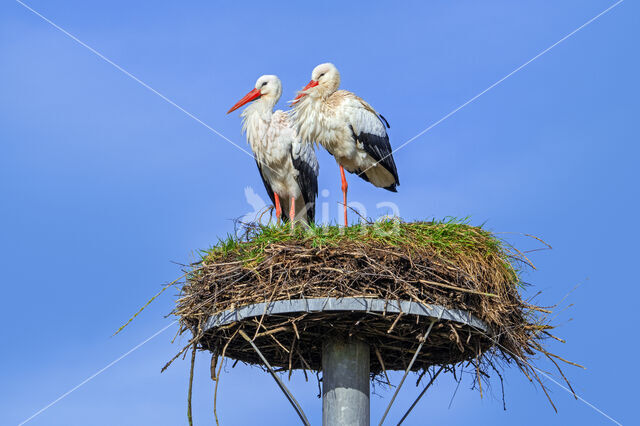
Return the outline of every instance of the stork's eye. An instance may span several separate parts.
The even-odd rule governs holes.
[[[263,87],[267,85],[267,82],[265,82],[260,86]]]
[[[325,73],[321,73],[318,78],[320,78],[325,75]]]

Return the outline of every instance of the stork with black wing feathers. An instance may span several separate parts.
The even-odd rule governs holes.
[[[337,90],[340,84],[340,74],[334,65],[329,62],[316,66],[312,73],[311,80],[299,93],[293,102],[293,114],[294,126],[303,142],[315,142],[323,145],[339,164],[342,184],[345,227],[347,223],[347,183],[344,170],[353,173],[376,186],[394,192],[399,184],[398,174],[385,126],[390,127],[385,119],[366,102],[355,94],[344,90]]]
[[[276,209],[278,219],[283,218],[290,221],[293,228],[295,219],[311,223],[315,216],[315,201],[318,191],[317,179],[319,167],[312,144],[302,143],[296,131],[291,125],[289,114],[281,110],[273,111],[275,105],[281,97],[282,87],[280,79],[274,75],[263,75],[257,81],[254,88],[228,111],[229,113],[252,101],[241,114],[243,120],[242,127],[253,152],[262,179],[267,192]]]

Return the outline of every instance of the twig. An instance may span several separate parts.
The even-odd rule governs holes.
[[[236,335],[240,329],[238,328],[227,341],[222,351],[220,365],[217,372],[214,390],[214,416],[217,426],[219,426],[219,421],[217,413],[217,402],[218,386],[220,379],[220,375],[222,368],[224,364],[225,355],[227,348]]]
[[[163,288],[150,299],[123,325],[112,335],[112,337],[116,335],[126,327],[130,323],[150,304],[158,297],[168,288],[175,284],[187,275],[194,272],[201,268],[197,268],[192,271],[187,272],[178,278],[171,282],[163,286]]]
[[[196,349],[197,345],[194,341],[193,346],[191,361],[190,366],[190,375],[189,380],[188,395],[187,414],[189,425],[193,426],[192,413],[192,389],[193,385],[194,369],[196,354]]]
[[[277,328],[266,331],[261,333],[257,333],[254,338],[253,340],[255,340],[260,337],[267,336],[284,331],[290,330],[289,329],[289,327],[282,326]]]
[[[387,334],[390,334],[395,327],[398,322],[403,315],[405,313],[401,312],[396,316],[396,317],[390,328],[387,330]]]
[[[291,348],[289,353],[288,380],[292,379],[291,378],[292,372],[292,361],[296,340],[295,336],[292,340],[292,343]]]
[[[377,346],[375,344],[374,346],[374,350],[377,358],[380,364],[382,369],[388,385],[391,387],[391,384],[386,370],[385,365],[379,350]]]
[[[477,290],[467,289],[446,284],[436,282],[427,280],[417,280],[424,284],[433,285],[455,290],[469,293],[482,295],[490,297],[499,298],[499,296],[495,294],[478,291]]]
[[[211,378],[214,382],[215,381],[217,380],[216,371],[217,361],[218,357],[216,352],[214,350],[211,355],[210,372]]]

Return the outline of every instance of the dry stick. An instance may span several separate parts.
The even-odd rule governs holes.
[[[278,288],[277,284],[274,288],[272,293],[269,299],[265,304],[265,307],[262,315],[260,318],[258,326],[254,335],[254,339],[256,338],[261,325],[267,312],[270,303],[272,302],[276,292]]]
[[[300,336],[295,322],[294,320],[292,323],[292,327],[293,326],[297,339],[300,340]]]
[[[539,343],[535,343],[534,348],[538,350],[548,357],[553,357],[558,359],[561,361],[570,365],[584,369],[586,369],[586,367],[571,361],[565,359],[557,355],[551,353],[545,350]],[[565,342],[561,340],[563,344]],[[570,387],[571,387],[569,383],[567,383]],[[567,381],[566,379],[565,377],[565,381]]]
[[[218,386],[220,379],[220,375],[224,362],[226,350],[229,345],[233,339],[240,329],[237,329],[229,339],[223,348],[221,355],[220,365],[217,372],[216,377],[216,382],[214,390],[214,416],[217,426],[219,426],[219,420],[217,414],[217,398]]]
[[[192,271],[186,273],[182,275],[173,281],[167,284],[144,305],[140,309],[123,325],[112,335],[112,337],[116,335],[121,331],[139,315],[144,309],[165,291],[165,290],[173,285],[183,278],[188,274],[202,268],[197,268]]]
[[[385,411],[382,418],[379,423],[379,426],[383,426],[382,425],[397,395],[413,365],[421,349],[429,335],[436,321],[436,319],[432,320],[430,325],[415,353],[406,370],[404,375],[394,393],[394,394]]]
[[[217,379],[216,373],[217,359],[218,357],[216,351],[212,351],[211,361],[210,366],[210,371],[211,379],[214,381],[218,380]]]
[[[189,341],[187,345],[182,348],[175,356],[162,367],[161,372],[161,373],[165,371],[173,362],[174,361],[188,349],[191,345],[193,343],[197,340],[196,336]]]
[[[478,357],[476,361],[476,376],[479,387],[480,394],[481,400],[483,396],[481,379],[480,368],[480,358]]]
[[[451,407],[460,385],[462,380],[462,366],[461,369],[461,374],[459,379],[456,378],[455,373],[455,368],[454,366],[453,372],[454,376],[454,380],[458,381],[457,382],[457,384],[453,394],[450,400],[448,407],[449,410]]]
[[[372,222],[368,219],[360,214],[361,213],[352,207],[347,205],[346,207],[351,210],[367,223],[368,225],[372,225],[375,223],[373,222]],[[338,205],[340,205],[344,206],[344,203],[340,202],[338,202]]]
[[[382,369],[388,385],[391,387],[391,385],[382,357],[378,348],[375,344],[374,346],[374,350],[377,358],[380,364]]]
[[[305,381],[307,381],[307,376],[306,371],[307,369],[311,371],[313,370],[299,351],[296,347],[296,353],[302,362],[303,364],[303,372],[305,376]]]
[[[419,384],[421,381],[423,377],[428,371],[427,369],[423,369],[422,374],[421,372],[416,381],[416,387],[420,385]]]
[[[475,329],[480,333],[483,334],[506,352],[511,354],[525,376],[532,382],[534,382],[525,369],[525,367],[529,369],[529,372],[533,375],[545,394],[550,404],[557,414],[557,409],[540,378],[536,373],[536,370],[543,372],[542,371],[533,366],[522,357],[514,353],[506,348],[491,336],[482,330],[472,325],[468,325]],[[573,389],[563,373],[563,378],[571,390],[574,397],[579,398]]]
[[[271,339],[275,341],[275,343],[279,345],[285,352],[286,353],[290,352],[289,351],[275,336],[272,335],[274,334],[269,334],[269,337],[271,337]]]
[[[499,298],[499,296],[495,294],[491,293],[481,292],[476,290],[468,289],[446,284],[436,282],[427,280],[417,280],[421,283],[425,284],[438,286],[454,290],[475,294],[482,295],[490,297]]]
[[[410,407],[400,420],[397,425],[400,426],[408,416],[413,409],[417,404],[422,397],[433,383],[437,377],[444,368],[444,366],[441,366],[431,379],[426,386],[418,396]]]
[[[282,331],[286,331],[289,330],[289,327],[281,326],[282,327],[275,328],[261,333],[257,333],[254,338],[254,340],[260,337],[264,336],[268,336]]]
[[[495,235],[502,234],[507,234],[520,235],[534,239],[540,242],[545,245],[548,249],[552,249],[552,246],[540,238],[534,235],[526,233],[514,232],[506,232],[502,231],[504,232],[492,232],[491,234]]]
[[[288,376],[288,380],[290,381],[292,374],[292,361],[294,350],[295,345],[296,341],[296,337],[294,336],[292,339],[292,343],[291,348],[289,354],[289,363],[288,368],[289,366]]]
[[[553,363],[562,377],[565,381],[572,392],[576,400],[578,399],[577,395],[576,395],[575,391],[562,371],[560,367],[554,359],[547,353],[545,353],[545,354],[549,360]]]
[[[499,376],[501,384],[501,389],[503,406],[503,410],[506,411],[506,405],[504,387],[504,380],[502,375],[498,370],[492,361],[490,361],[489,364],[491,367],[496,373]]]
[[[274,329],[270,330],[265,326],[261,323],[259,323],[256,328],[256,332],[253,339],[254,341],[257,337],[264,336],[268,336],[272,338],[275,342],[278,345],[287,353],[289,353],[289,350],[281,343],[278,340],[273,334],[284,330],[288,330],[288,328],[286,327],[281,327]],[[260,328],[260,327],[264,328],[266,331],[262,333],[257,333]]]
[[[192,392],[194,372],[194,367],[196,355],[196,345],[195,341],[193,344],[193,348],[190,367],[190,372],[188,392],[188,399],[187,414],[189,425],[193,426],[192,415]]]
[[[505,241],[506,246],[507,245],[516,252],[522,258],[518,260],[523,261],[528,264],[531,268],[535,270],[537,269],[531,261],[518,249],[516,247]]]
[[[555,336],[547,331],[545,331],[552,328],[549,324],[544,326],[535,327],[535,330],[536,329],[542,331],[542,333],[561,343],[567,343],[567,341],[556,336]],[[534,328],[534,327],[524,327],[527,328]]]
[[[397,316],[396,318],[389,329],[387,330],[387,334],[390,334],[393,330],[400,319],[403,315],[404,313],[401,311]],[[397,305],[400,306],[400,304]]]
[[[551,310],[542,308],[540,307],[529,304],[526,304],[526,307],[529,309],[540,312],[550,314],[554,313]]]
[[[239,334],[250,344],[259,356],[282,391],[285,395],[296,411],[301,420],[306,426],[311,426],[301,407],[297,401],[276,374],[271,366],[267,360],[260,351],[252,340],[240,329],[238,329]]]
[[[530,369],[531,373],[536,377],[536,379],[541,386],[543,391],[545,394],[549,402],[556,413],[558,412],[558,411],[550,396],[547,391],[546,387],[543,385],[541,380],[534,369]],[[575,392],[574,395],[575,397]]]

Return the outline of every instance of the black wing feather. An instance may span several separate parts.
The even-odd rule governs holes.
[[[257,159],[256,158],[256,163],[262,180],[266,190],[268,194],[273,205],[275,206],[275,201],[274,192],[271,186],[267,180],[265,178],[262,168],[261,164],[259,163]],[[282,209],[282,213],[283,219],[287,220],[289,219],[289,215],[287,209],[285,208],[286,209]]]
[[[318,192],[318,186],[317,177],[313,167],[304,160],[302,156],[296,158],[293,154],[292,148],[290,151],[294,168],[298,171],[298,176],[295,178],[297,183],[300,188],[307,210],[307,219],[309,223],[313,223],[315,219],[315,202]]]
[[[390,187],[383,188],[396,193],[396,186],[400,184],[399,181],[396,165],[392,155],[392,150],[390,145],[389,138],[385,131],[385,137],[363,132],[357,135],[356,134],[352,126],[350,126],[354,140],[361,142],[365,151],[378,163],[393,175],[395,182]],[[358,175],[365,180],[368,181],[365,173],[360,172]]]
[[[390,126],[387,120],[383,115],[378,113],[378,115],[384,123],[382,124],[386,124],[386,127],[389,128],[390,128]]]

